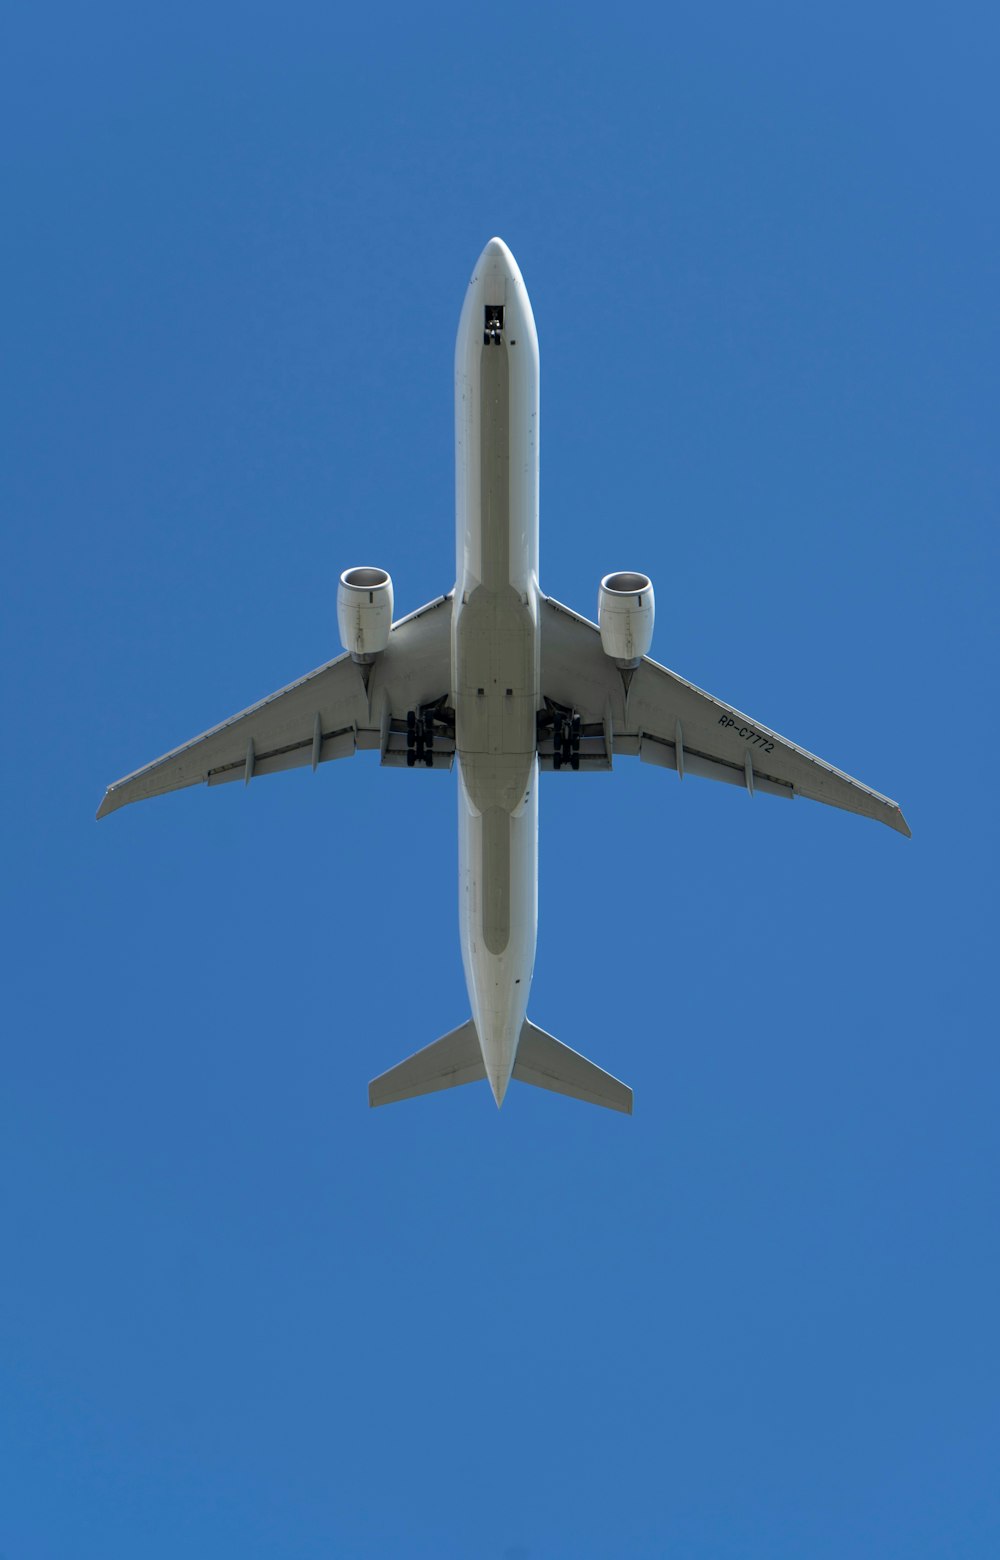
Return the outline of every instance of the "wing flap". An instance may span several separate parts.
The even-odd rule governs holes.
[[[741,765],[726,763],[692,750],[682,743],[681,750],[682,775],[688,774],[746,788],[747,782],[745,763]],[[644,733],[637,739],[640,761],[677,771],[677,745]],[[755,770],[753,774],[753,788],[763,793],[791,799],[795,792],[790,782],[779,782]]]
[[[318,717],[323,735],[331,738],[348,724],[353,734],[354,724],[368,724],[368,698],[360,668],[346,654],[110,786],[98,812],[100,818],[124,805],[204,782],[212,784],[247,778],[248,745],[253,742],[251,777],[311,763],[315,725]]]
[[[348,757],[360,749],[386,750],[385,734],[397,716],[405,727],[406,713],[450,689],[451,596],[439,598],[394,625],[388,646],[373,666],[360,667],[345,653],[110,786],[97,813],[98,819],[126,804],[205,782],[214,786]]]
[[[255,753],[252,768],[252,778],[312,765],[315,751],[317,764],[353,755],[358,747],[356,727],[352,726],[343,731],[327,734],[320,732],[318,745],[314,736],[273,752]],[[209,771],[206,777],[207,784],[212,786],[246,778],[246,758],[244,757]]]
[[[622,671],[603,653],[598,626],[548,597],[542,603],[542,693],[579,713],[584,723],[610,718],[614,754],[637,754],[644,762],[779,797],[801,796],[878,820],[908,837],[910,832],[898,804],[646,657],[633,672]]]
[[[655,662],[646,657],[632,677],[626,697],[626,721],[643,735],[654,735],[667,742],[680,726],[685,772],[744,784],[749,758],[754,787],[771,794],[782,794],[773,787],[785,787],[791,793],[878,820],[908,836],[910,832],[897,803]],[[721,773],[710,765],[721,766],[728,774]],[[689,751],[696,762],[687,762]]]

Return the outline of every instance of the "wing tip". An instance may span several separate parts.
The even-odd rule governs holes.
[[[892,828],[907,838],[912,838],[912,832],[898,804],[892,804],[893,812],[893,816],[886,820]]]
[[[114,797],[113,788],[108,788],[105,793],[95,816],[98,821],[116,809],[122,804]]]

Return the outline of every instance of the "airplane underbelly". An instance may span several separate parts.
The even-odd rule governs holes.
[[[541,702],[538,590],[537,342],[531,318],[501,275],[483,277],[481,290],[469,300],[456,348],[456,491],[457,577],[453,618],[453,681],[459,785],[459,870],[461,939],[467,986],[486,1065],[494,1082],[509,1077],[526,1009],[535,949],[537,917],[537,794],[536,713]],[[484,334],[483,310],[497,309],[504,326],[493,336]]]
[[[509,1075],[526,1012],[535,951],[537,919],[537,790],[533,774],[526,804],[517,817],[496,806],[482,813],[471,810],[463,785],[459,785],[459,872],[463,962],[470,1001],[487,1065],[495,1065]]]

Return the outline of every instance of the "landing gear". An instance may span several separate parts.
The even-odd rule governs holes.
[[[576,713],[563,715],[558,713],[553,728],[553,767],[558,770],[567,765],[574,771],[578,771],[580,763],[579,755],[581,731],[581,717]]]
[[[546,709],[538,715],[537,729],[539,741],[551,734],[553,769],[558,770],[565,767],[578,772],[580,765],[580,744],[582,732],[581,715],[546,698]]]
[[[500,344],[502,335],[504,320],[504,305],[485,305],[484,310],[484,345]]]
[[[454,711],[445,707],[446,702],[444,696],[433,704],[408,711],[406,718],[406,766],[411,768],[420,764],[432,769],[434,761],[435,728],[442,735],[454,736]]]

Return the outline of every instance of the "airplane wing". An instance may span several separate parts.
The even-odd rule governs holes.
[[[353,755],[358,750],[377,749],[384,764],[414,767],[450,768],[454,757],[454,716],[447,706],[450,687],[450,643],[452,595],[434,601],[393,625],[388,645],[371,665],[358,665],[346,653],[107,788],[97,815],[98,819],[128,803],[207,781],[211,785],[251,778]]]
[[[743,786],[747,791],[785,797],[802,796],[875,819],[908,836],[910,831],[898,805],[646,657],[633,672],[621,671],[603,651],[598,626],[550,598],[542,598],[542,689],[553,734],[538,745],[542,768],[611,768],[612,754],[628,754],[678,772]]]

